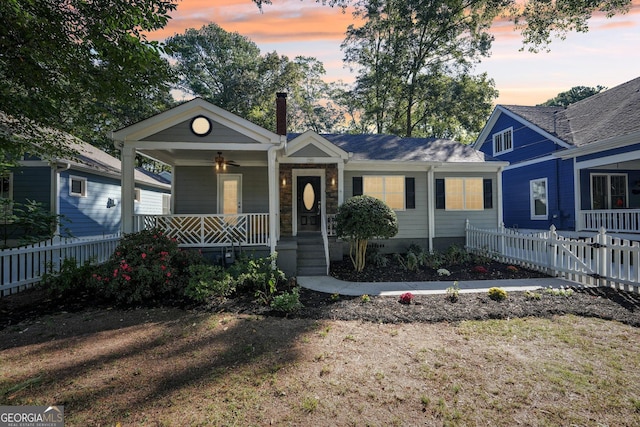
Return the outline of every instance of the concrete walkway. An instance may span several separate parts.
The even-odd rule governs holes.
[[[297,282],[300,286],[312,290],[332,294],[336,293],[341,295],[358,296],[365,294],[372,295],[393,296],[408,292],[418,295],[435,294],[446,294],[446,288],[453,286],[454,281],[418,282],[348,282],[339,280],[329,276],[297,276]],[[569,286],[573,283],[562,279],[549,278],[498,280],[458,281],[459,293],[485,293],[492,287],[499,287],[508,291],[518,291],[535,290],[548,287],[558,288],[562,286]]]

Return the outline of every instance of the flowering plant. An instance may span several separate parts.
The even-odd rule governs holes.
[[[451,275],[450,271],[444,268],[441,268],[437,270],[438,277],[439,276],[449,276]]]
[[[485,274],[489,272],[488,271],[484,266],[477,266],[473,267],[473,272],[481,274]]]
[[[518,268],[512,265],[510,265],[506,267],[507,270],[511,272],[517,272],[518,270]]]
[[[399,300],[399,301],[404,304],[411,304],[414,298],[414,296],[412,293],[408,292],[401,294]]]
[[[190,264],[203,262],[202,256],[194,252],[184,251],[178,248],[176,240],[165,235],[161,230],[151,229],[136,233],[125,235],[109,260],[95,271],[91,278],[104,295],[119,302],[129,304],[156,301],[181,295],[188,279],[188,268]]]

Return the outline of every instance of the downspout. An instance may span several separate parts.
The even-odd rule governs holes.
[[[503,225],[503,209],[502,186],[502,175],[504,167],[500,166],[497,172],[497,198],[496,196],[498,206],[497,207],[497,228],[500,229]]]

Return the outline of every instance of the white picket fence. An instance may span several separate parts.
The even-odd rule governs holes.
[[[102,263],[108,260],[118,244],[121,238],[120,234],[116,235],[66,239],[56,238],[31,245],[8,249],[0,250],[0,297],[21,291],[39,282],[45,273],[58,272],[65,259],[75,259],[78,265],[82,265],[87,261]]]
[[[533,231],[525,233],[504,227],[494,230],[474,228],[467,220],[466,227],[466,249],[473,253],[490,255],[502,262],[544,272],[552,276],[560,277],[587,286],[608,286],[628,291],[639,292],[640,278],[640,242],[612,237],[602,227],[598,233],[588,237],[573,238],[560,236],[553,225],[548,231]]]

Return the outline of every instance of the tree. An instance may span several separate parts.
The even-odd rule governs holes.
[[[486,10],[495,16],[510,20],[516,25],[516,29],[520,31],[523,38],[523,44],[533,51],[548,47],[554,37],[564,39],[570,31],[589,32],[588,20],[595,14],[603,14],[608,17],[628,12],[633,0],[567,0],[563,1],[553,0],[467,0],[458,2],[462,6],[469,9]],[[315,0],[332,7],[339,7],[344,8],[355,3],[371,4],[378,3],[380,0]],[[422,7],[435,10],[449,7],[449,0],[431,1],[422,1]],[[259,8],[271,4],[271,0],[252,0]]]
[[[16,122],[10,128],[2,127],[0,153],[5,158],[15,158],[26,151],[35,151],[28,137],[32,124],[50,126],[76,134],[94,134],[91,130],[96,121],[117,126],[125,121],[117,115],[119,105],[139,106],[141,101],[140,94],[151,96],[168,91],[169,69],[161,57],[159,43],[147,41],[143,33],[164,27],[176,5],[174,0],[112,0],[103,2],[78,0],[53,1],[5,0],[0,3],[0,110]],[[55,155],[69,150],[53,141],[37,147],[41,153]]]
[[[484,76],[477,77],[470,75],[471,68],[481,57],[489,54],[492,38],[488,31],[495,14],[494,9],[486,8],[487,2],[480,5],[452,0],[442,1],[439,8],[426,7],[424,0],[365,0],[356,4],[356,15],[364,19],[362,27],[349,26],[343,47],[346,62],[358,65],[359,73],[356,79],[355,98],[363,108],[363,118],[373,123],[377,133],[389,132],[405,136],[413,136],[416,130],[421,130],[422,136],[437,136],[432,132],[433,118],[439,115],[448,117],[453,115],[453,124],[439,133],[456,134],[457,122],[475,123],[481,121],[454,117],[462,111],[458,106],[470,103],[484,106],[471,112],[484,119],[490,110],[492,99],[496,93],[492,81]],[[433,101],[439,99],[444,94],[451,102],[436,105]],[[456,93],[467,95],[463,100],[450,96]],[[439,122],[438,127],[447,127]]]
[[[174,68],[179,78],[179,89],[192,95],[199,96],[216,105],[266,128],[275,129],[275,93],[288,92],[288,122],[292,129],[324,131],[330,130],[339,118],[336,108],[327,98],[328,86],[322,79],[325,73],[323,65],[315,58],[299,56],[292,61],[274,51],[262,56],[258,46],[248,38],[237,33],[229,33],[216,24],[212,23],[199,29],[190,29],[169,39],[167,45],[176,61]]]
[[[375,238],[390,238],[396,235],[398,231],[397,217],[394,211],[381,200],[367,195],[362,195],[349,198],[339,207],[336,217],[336,228],[337,236],[350,242],[350,257],[356,271],[361,272],[365,266],[367,245],[369,240]]]
[[[550,99],[541,104],[541,106],[561,106],[565,107],[571,104],[601,92],[607,88],[599,85],[595,87],[577,86],[572,87],[570,90],[560,93],[553,98]]]

